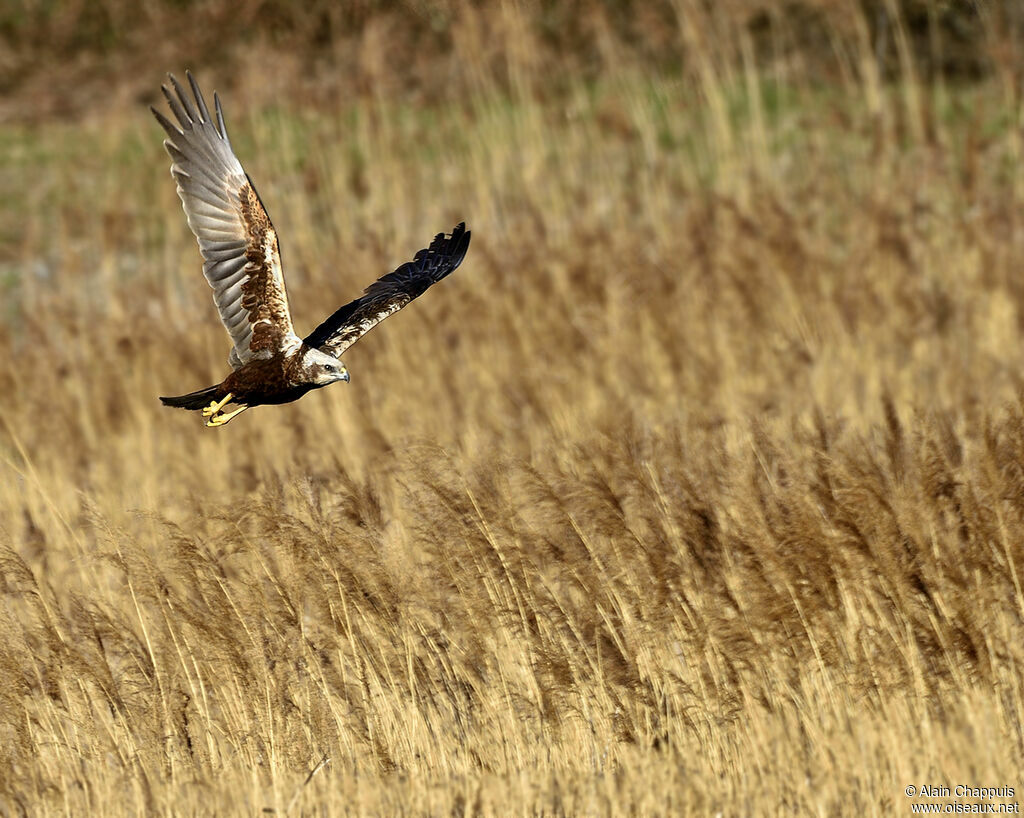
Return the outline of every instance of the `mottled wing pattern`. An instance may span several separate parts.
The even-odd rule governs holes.
[[[177,123],[173,123],[156,109],[150,109],[169,137],[163,143],[172,159],[171,169],[189,226],[196,237],[204,260],[203,271],[214,292],[214,300],[234,346],[229,360],[237,368],[253,358],[264,358],[301,344],[293,331],[281,265],[277,236],[268,215],[252,183],[233,152],[227,135],[220,101],[215,93],[216,124],[212,118],[196,81],[187,73],[195,104],[175,77],[168,74],[174,93],[165,85],[162,89]]]
[[[340,308],[304,339],[305,343],[335,357],[339,356],[367,332],[390,315],[398,311],[458,267],[466,254],[470,242],[471,232],[466,230],[464,223],[459,223],[448,237],[439,233],[428,247],[417,252],[413,260],[402,265],[369,286],[361,297]]]

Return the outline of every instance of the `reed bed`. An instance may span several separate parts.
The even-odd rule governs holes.
[[[475,234],[464,266],[345,355],[353,380],[286,406],[258,408],[217,431],[155,400],[220,380],[228,350],[168,173],[159,130],[140,101],[117,93],[73,119],[29,117],[0,126],[5,162],[0,231],[0,814],[434,815],[909,814],[908,784],[1020,786],[1024,657],[1024,233],[1019,222],[1021,116],[1017,29],[990,6],[971,15],[976,71],[933,71],[946,5],[883,3],[885,42],[875,12],[853,3],[818,3],[815,20],[681,0],[621,30],[601,3],[574,4],[581,45],[560,57],[542,35],[551,6],[439,4],[444,47],[421,56],[432,80],[412,86],[388,39],[405,36],[388,4],[334,55],[361,43],[350,96],[311,91],[294,59],[270,43],[194,69],[206,89],[222,88],[232,142],[278,227],[295,323],[301,332],[463,218]],[[933,18],[933,51],[917,49],[915,8]],[[155,102],[164,67],[148,67],[146,102]]]

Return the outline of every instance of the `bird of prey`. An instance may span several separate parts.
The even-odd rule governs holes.
[[[193,99],[173,75],[168,75],[173,91],[165,85],[161,87],[177,124],[154,108],[150,109],[169,137],[163,143],[172,160],[171,169],[189,226],[196,237],[204,260],[203,272],[214,292],[214,301],[233,344],[228,360],[234,371],[219,384],[181,396],[159,398],[164,405],[202,411],[210,427],[222,426],[251,406],[292,402],[310,391],[350,377],[339,356],[377,324],[412,301],[459,266],[467,251],[471,235],[462,222],[448,235],[438,234],[428,247],[417,252],[413,259],[370,285],[362,295],[333,313],[302,340],[295,334],[289,310],[276,233],[256,189],[231,149],[219,98],[214,94],[216,122],[212,117],[193,75],[186,71]]]

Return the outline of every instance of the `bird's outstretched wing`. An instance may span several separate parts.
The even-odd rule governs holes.
[[[214,291],[214,300],[234,346],[229,360],[236,368],[253,358],[264,358],[300,344],[293,330],[282,271],[277,236],[268,215],[252,183],[233,152],[227,134],[219,98],[214,95],[216,120],[214,124],[197,82],[186,72],[195,103],[174,76],[168,74],[174,93],[166,86],[161,87],[178,125],[152,107],[151,111],[169,136],[163,143],[172,159],[171,169],[189,226],[197,239],[204,261],[203,272]]]
[[[464,223],[459,223],[448,237],[439,233],[428,247],[417,252],[413,260],[402,265],[369,286],[361,297],[340,308],[304,339],[305,343],[335,357],[339,356],[367,332],[390,315],[399,310],[457,268],[463,260],[470,242],[471,232],[466,230]]]

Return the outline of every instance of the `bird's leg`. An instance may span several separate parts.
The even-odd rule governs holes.
[[[209,417],[218,413],[222,408],[225,405],[232,400],[234,394],[229,392],[221,401],[214,401],[207,407],[203,408],[202,413],[203,417]]]
[[[219,412],[210,417],[206,424],[209,427],[218,427],[226,424],[237,415],[249,408],[249,406],[244,404],[238,408],[227,414]]]

